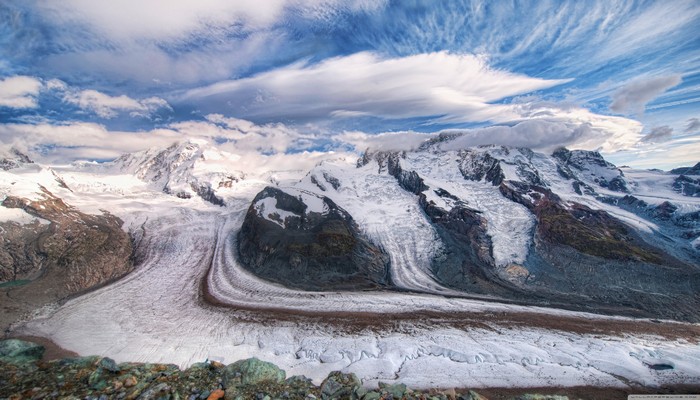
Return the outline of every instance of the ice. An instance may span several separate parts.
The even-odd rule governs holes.
[[[13,333],[48,337],[63,347],[83,355],[98,354],[120,361],[167,362],[185,366],[211,358],[227,363],[253,356],[276,363],[290,375],[304,374],[318,383],[331,371],[355,372],[368,387],[380,382],[403,382],[411,387],[552,386],[660,386],[673,383],[700,384],[700,346],[697,340],[669,339],[638,333],[620,335],[575,333],[524,326],[511,327],[496,317],[518,312],[538,318],[581,318],[591,323],[630,319],[461,298],[433,281],[430,271],[430,259],[440,248],[437,234],[421,211],[415,195],[401,188],[394,177],[379,172],[376,162],[356,169],[353,160],[340,159],[320,164],[305,178],[298,172],[276,172],[257,177],[242,169],[246,177],[225,190],[227,207],[217,207],[198,198],[178,199],[129,171],[91,165],[57,167],[53,169],[71,189],[62,188],[50,170],[39,166],[12,172],[0,171],[1,193],[33,198],[42,196],[40,184],[83,212],[98,213],[104,208],[124,220],[124,230],[139,234],[139,264],[134,272],[119,281],[38,313],[35,319],[13,327]],[[320,196],[326,196],[353,215],[361,230],[391,255],[392,273],[403,292],[303,292],[258,279],[237,264],[236,237],[253,198],[269,184],[278,184],[282,190],[301,198],[313,210],[324,210]],[[434,190],[443,189],[462,199],[467,206],[481,212],[492,240],[497,264],[522,262],[530,242],[534,219],[527,209],[504,198],[491,183],[465,181],[458,169],[455,151],[438,154],[415,152],[400,161],[405,170],[416,170],[431,188],[424,194],[447,209],[456,203],[435,195]],[[291,313],[367,313],[386,315],[421,313],[479,313],[481,320],[471,327],[430,320],[408,320],[352,330],[321,319],[273,318],[266,310]],[[629,223],[655,228],[649,221],[588,196],[576,195],[548,157],[536,155],[531,160],[549,187],[569,200],[608,210]],[[684,198],[670,190],[671,178],[655,179],[656,173],[624,171],[637,197],[667,199],[685,210],[698,210],[698,199]],[[204,151],[196,167],[216,175],[217,155]],[[309,180],[312,174],[326,182],[325,175],[338,180],[337,190],[329,181],[324,192]],[[202,301],[201,292],[203,279],[218,306]],[[674,365],[674,370],[654,371],[647,366],[660,363]],[[276,204],[260,203],[267,213]]]

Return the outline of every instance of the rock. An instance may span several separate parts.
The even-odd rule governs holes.
[[[162,382],[150,387],[144,391],[142,393],[138,398],[140,400],[163,400],[171,398],[170,391],[170,386],[166,383]]]
[[[103,358],[99,361],[98,366],[110,372],[111,372],[115,373],[120,371],[119,367],[113,359],[106,357],[104,358]]]
[[[321,383],[321,391],[322,399],[353,398],[356,390],[362,386],[360,381],[354,373],[344,374],[338,370],[330,373],[328,377]]]
[[[262,361],[256,358],[249,358],[251,359],[241,360],[229,365],[224,369],[223,376],[223,383],[225,388],[241,386],[254,385],[266,382],[281,383],[285,378],[285,372],[272,363]]]
[[[329,198],[306,193],[286,192],[274,187],[267,187],[256,196],[248,211],[238,236],[239,254],[244,267],[261,278],[302,290],[353,290],[379,288],[387,285],[389,280],[389,258],[381,249],[372,244],[359,228],[349,213],[337,205]]]
[[[525,394],[516,398],[516,400],[566,400],[570,399],[567,396],[553,395],[529,394]]]
[[[43,356],[45,349],[43,346],[33,343],[17,339],[8,339],[0,341],[0,361],[11,364],[17,365],[34,362],[40,360]]]
[[[207,400],[218,400],[224,398],[225,394],[224,390],[218,389],[214,391],[207,397]]]
[[[129,388],[134,386],[138,383],[138,379],[136,377],[129,375],[127,375],[124,379],[123,381],[124,387]]]
[[[381,394],[375,391],[371,391],[367,393],[360,399],[365,400],[378,400],[381,398]]]
[[[471,390],[469,390],[467,394],[459,396],[457,400],[488,400],[487,398]]]
[[[379,384],[380,389],[383,393],[387,393],[393,396],[393,398],[399,399],[403,397],[407,390],[406,384],[400,384],[388,385],[381,382]]]

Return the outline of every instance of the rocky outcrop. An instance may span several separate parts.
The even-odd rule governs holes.
[[[682,167],[674,169],[673,168],[670,172],[671,174],[680,175],[700,175],[700,162],[699,162],[692,167]]]
[[[685,175],[681,175],[674,179],[672,186],[675,191],[685,196],[696,197],[700,197],[700,178],[692,178]]]
[[[101,215],[87,215],[70,206],[44,189],[43,199],[31,200],[9,196],[2,202],[2,207],[19,208],[37,218],[34,222],[22,225],[11,221],[0,223],[0,230],[3,244],[0,248],[0,283],[5,282],[0,290],[5,297],[2,306],[3,317],[0,321],[4,325],[11,323],[23,313],[48,303],[55,302],[122,277],[133,269],[131,257],[132,247],[128,234],[121,229],[122,220],[106,212]]]
[[[592,184],[596,184],[603,188],[613,191],[625,193],[629,192],[624,175],[620,169],[605,160],[600,153],[592,151],[578,150],[569,150],[565,148],[556,149],[551,156],[558,161],[558,172],[564,177],[578,181],[582,181]]]
[[[11,169],[17,168],[23,165],[28,164],[33,164],[33,161],[25,154],[16,149],[11,148],[8,153],[4,155],[0,154],[0,169],[7,171]]]
[[[533,239],[534,244],[524,266],[536,277],[529,284],[529,288],[541,290],[541,294],[559,294],[551,300],[563,303],[576,303],[576,297],[586,298],[588,308],[599,310],[614,310],[618,312],[683,320],[696,321],[700,318],[695,310],[700,304],[696,289],[700,287],[700,274],[697,269],[664,250],[645,241],[638,232],[601,210],[594,210],[584,205],[570,202],[565,203],[548,189],[512,182],[506,182],[500,186],[501,193],[508,198],[525,206],[535,215],[537,224]],[[629,196],[622,199],[631,207],[645,207],[646,203]],[[673,211],[673,205],[654,207],[660,218]]]
[[[455,205],[451,210],[447,211],[439,207],[433,202],[428,200],[422,192],[419,196],[419,203],[429,220],[435,228],[441,240],[444,250],[437,254],[430,267],[437,281],[446,286],[472,293],[499,295],[508,295],[500,285],[500,281],[493,274],[495,263],[491,253],[492,244],[491,239],[487,232],[487,223],[478,211],[461,204]],[[444,190],[440,190],[435,193],[442,197],[451,197],[450,193]]]
[[[265,279],[303,290],[353,290],[385,287],[390,283],[389,270],[389,258],[382,250],[374,245],[363,235],[350,215],[328,198],[307,194],[309,200],[314,202],[318,209],[311,207],[300,198],[273,187],[267,187],[257,195],[247,213],[238,237],[239,254],[242,264],[253,273]]]
[[[505,175],[498,160],[487,153],[467,150],[461,150],[459,153],[459,169],[463,176],[466,180],[477,181],[484,180],[496,186],[501,184],[505,178]]]

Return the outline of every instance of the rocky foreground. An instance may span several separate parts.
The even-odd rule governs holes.
[[[547,393],[574,393],[574,398],[561,394],[548,394],[526,393],[518,389],[486,390],[489,397],[472,390],[442,390],[414,391],[401,384],[382,384],[371,390],[363,386],[355,374],[347,374],[337,371],[333,372],[318,386],[304,376],[287,377],[285,372],[272,363],[253,358],[238,361],[228,365],[209,360],[195,364],[185,370],[180,370],[176,365],[126,362],[118,364],[112,359],[95,356],[66,358],[47,361],[43,359],[45,348],[38,344],[17,339],[0,340],[0,399],[40,399],[49,398],[72,399],[161,399],[215,400],[250,399],[262,400],[283,399],[334,399],[379,400],[417,399],[428,400],[485,400],[489,399],[540,400],[565,400],[570,398],[599,399],[627,398],[627,391],[618,389],[572,388],[548,388]],[[637,388],[632,393],[692,393],[693,388],[669,388],[661,389]]]

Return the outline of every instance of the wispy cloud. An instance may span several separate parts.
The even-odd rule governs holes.
[[[643,112],[645,105],[670,88],[680,84],[682,80],[680,75],[674,73],[674,75],[654,77],[650,78],[638,78],[626,84],[616,91],[612,96],[613,101],[610,106],[611,111],[621,113],[629,113],[634,112],[639,113]]]
[[[119,112],[129,112],[131,116],[146,117],[161,109],[173,110],[165,100],[158,97],[153,97],[137,100],[125,95],[115,96],[108,95],[95,90],[83,90],[81,91],[67,91],[64,97],[64,101],[75,105],[84,110],[93,112],[99,116],[108,119],[117,116]]]
[[[660,127],[655,127],[647,134],[641,139],[644,142],[655,143],[659,143],[671,140],[673,133],[673,129],[668,126],[658,126]]]
[[[512,118],[516,115],[509,112],[510,107],[491,103],[503,98],[551,87],[569,81],[539,79],[490,68],[483,58],[472,55],[458,55],[442,52],[387,59],[372,53],[363,52],[344,57],[329,59],[317,64],[308,65],[299,63],[247,78],[221,82],[205,87],[187,91],[180,101],[197,103],[203,111],[231,113],[248,117],[298,120],[366,115],[389,119],[421,117],[434,117],[442,122],[483,121]]]
[[[687,122],[684,133],[695,133],[699,131],[700,131],[700,119],[696,118],[692,118],[687,121]]]
[[[0,79],[0,107],[6,107],[19,109],[26,108],[36,108],[38,105],[37,97],[42,87],[42,82],[34,77],[26,76],[14,76]]]

